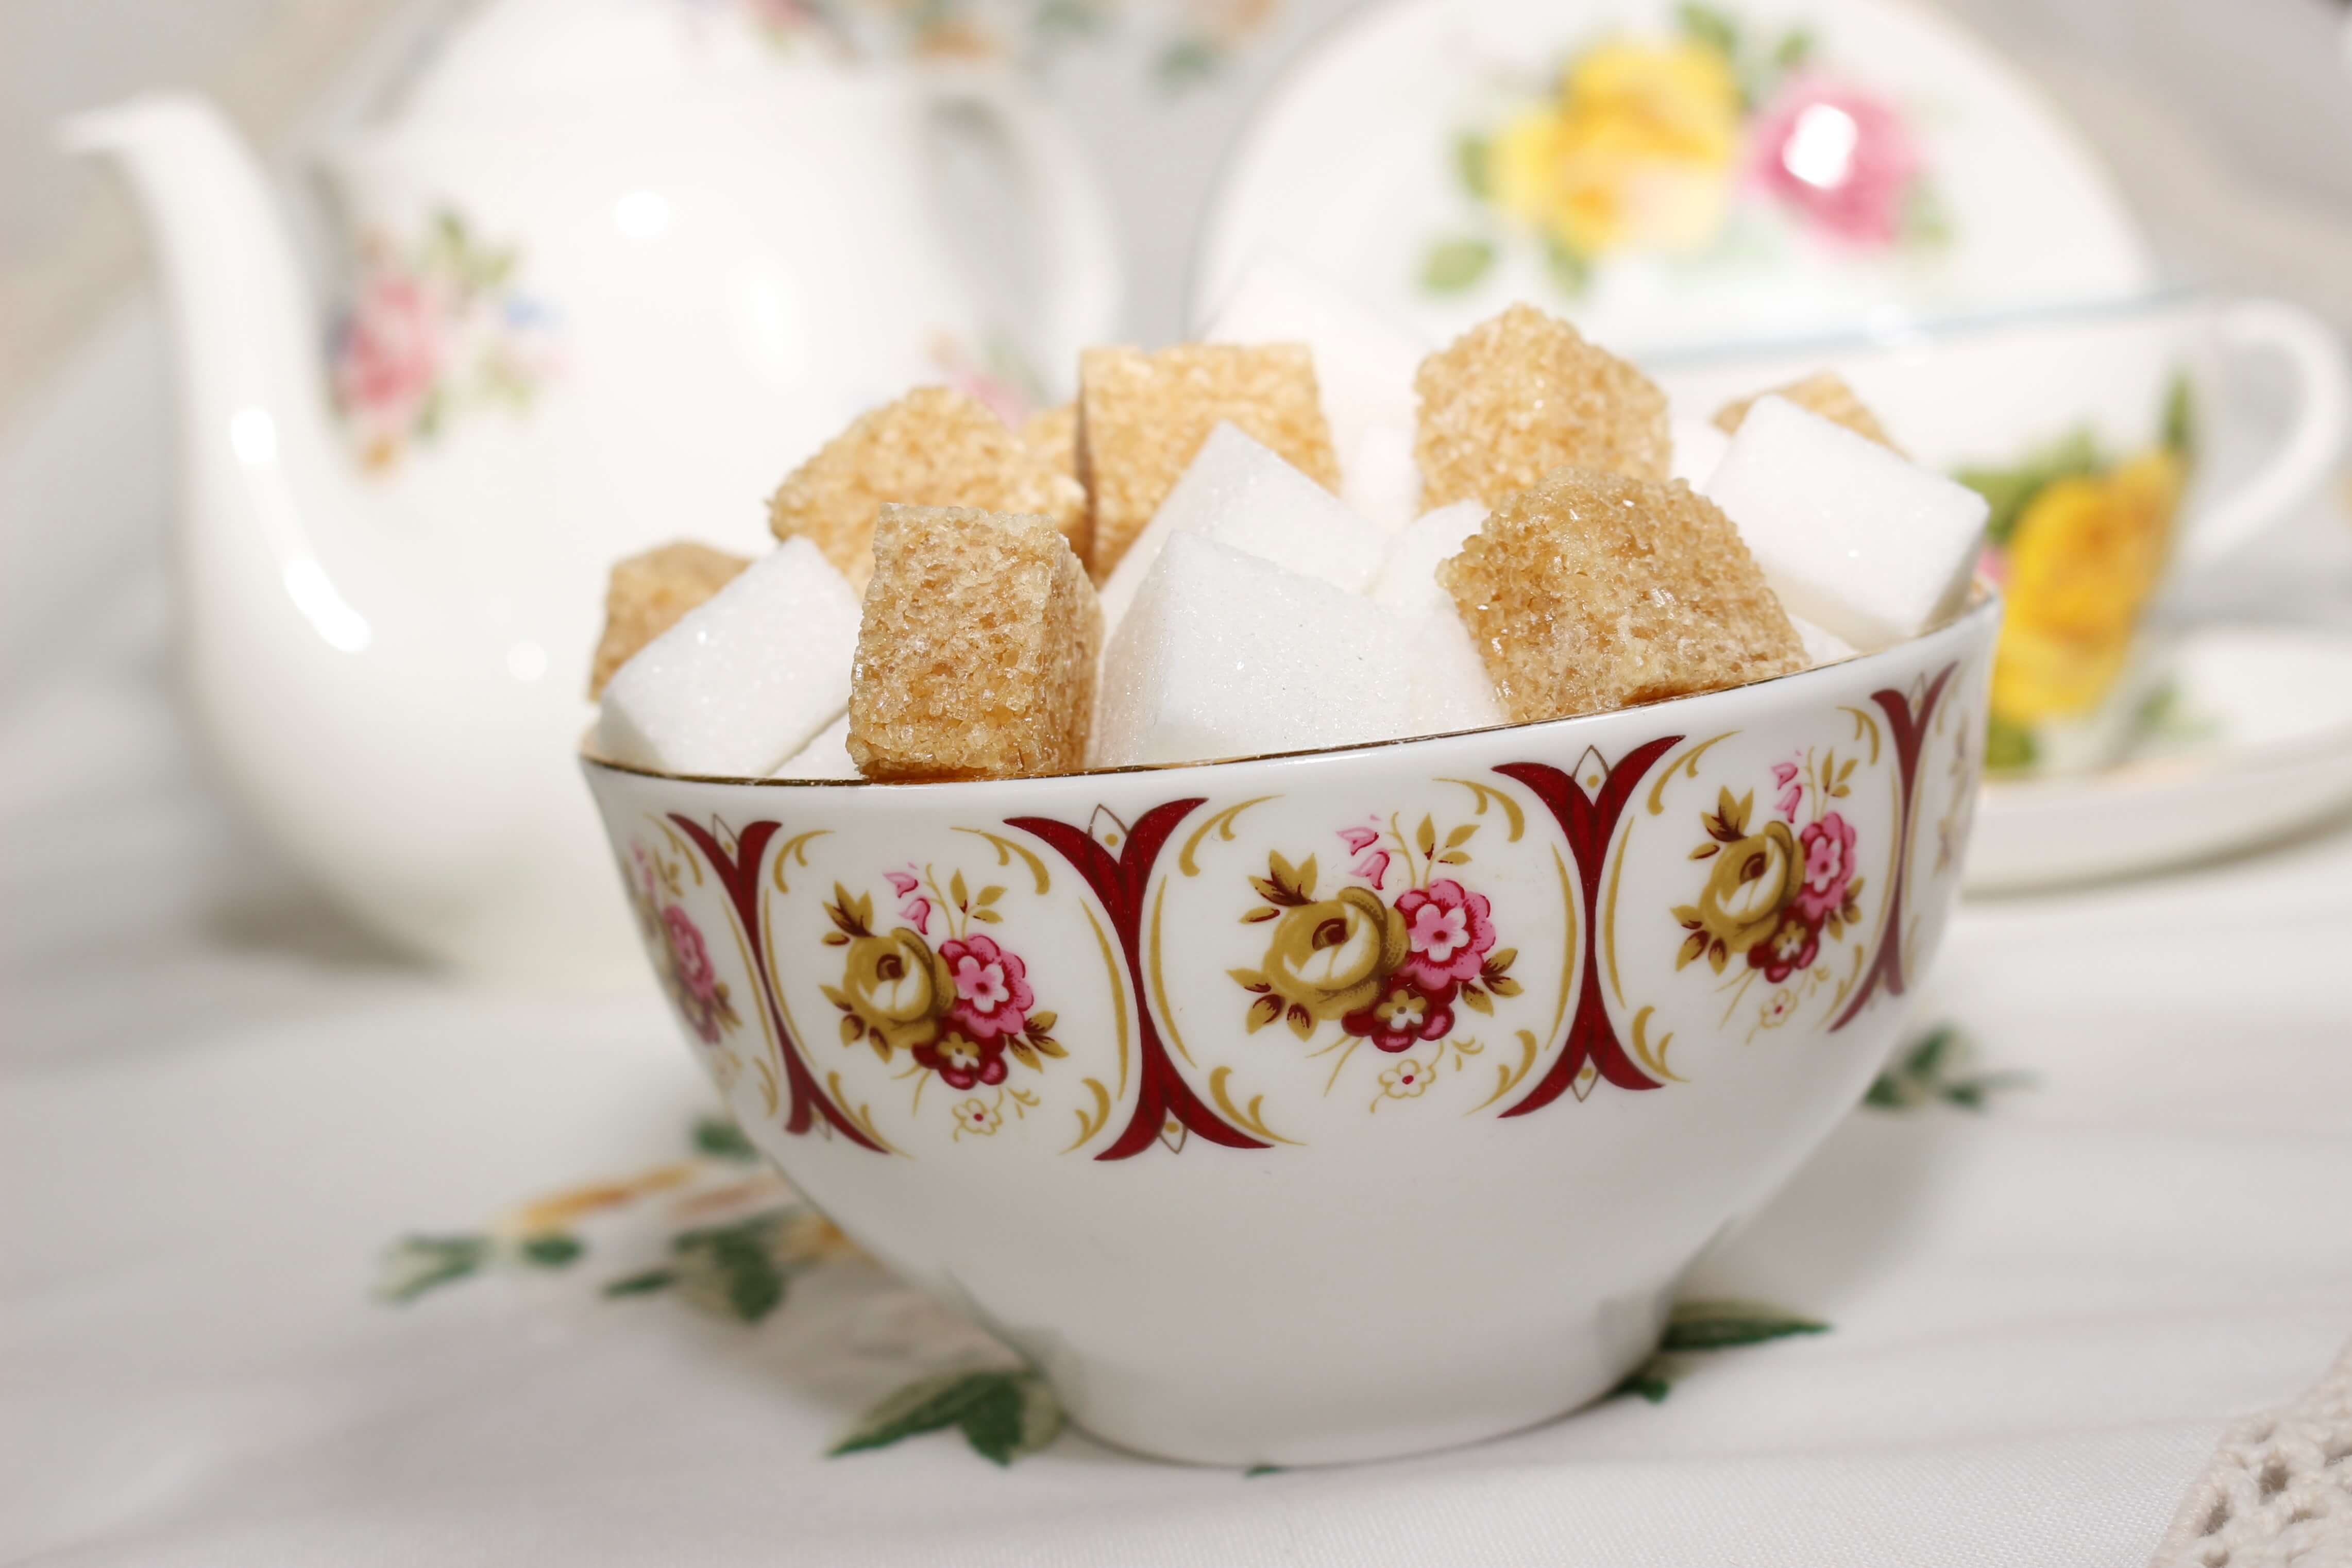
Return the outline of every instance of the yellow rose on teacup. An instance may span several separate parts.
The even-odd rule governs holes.
[[[2122,670],[2140,614],[2161,576],[2168,554],[2172,518],[2187,476],[2181,456],[2166,448],[2146,453],[2105,475],[2058,478],[2040,490],[2021,516],[2006,549],[2007,620],[1996,652],[1992,704],[1999,719],[2019,726],[2084,716],[2098,706]]]

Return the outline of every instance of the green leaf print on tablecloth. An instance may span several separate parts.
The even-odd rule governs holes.
[[[913,1437],[956,1427],[974,1451],[1002,1466],[1046,1446],[1060,1432],[1065,1420],[1058,1402],[1041,1376],[1024,1368],[993,1368],[943,1373],[905,1385],[870,1408],[828,1453],[835,1457],[890,1446]]]
[[[404,1305],[448,1286],[497,1273],[551,1275],[573,1270],[598,1248],[636,1255],[639,1266],[604,1279],[596,1290],[609,1302],[667,1296],[752,1330],[788,1304],[792,1281],[803,1272],[861,1257],[855,1246],[764,1165],[739,1128],[723,1117],[703,1117],[688,1129],[688,1158],[619,1177],[574,1185],[526,1202],[479,1231],[411,1234],[385,1248],[373,1293],[383,1302]],[[1049,1446],[1066,1425],[1062,1407],[1044,1378],[1025,1365],[997,1364],[925,1372],[877,1400],[827,1452],[839,1457],[887,1448],[917,1437],[953,1430],[979,1455],[1002,1467]],[[1615,1390],[1662,1402],[1682,1370],[1677,1357],[1827,1332],[1825,1325],[1774,1307],[1738,1301],[1697,1301],[1676,1307],[1655,1355]],[[584,1232],[610,1218],[617,1223],[592,1237]],[[1276,1474],[1269,1466],[1244,1474]]]
[[[1738,1301],[1692,1301],[1675,1306],[1656,1354],[1621,1382],[1611,1396],[1637,1395],[1654,1404],[1664,1402],[1675,1379],[1686,1370],[1679,1355],[1756,1345],[1788,1337],[1815,1335],[1830,1332],[1830,1325],[1767,1304]]]
[[[1976,1071],[1974,1046],[1955,1025],[1937,1026],[1907,1049],[1878,1076],[1865,1094],[1863,1104],[1878,1110],[1909,1111],[1936,1102],[1972,1111],[1983,1111],[1993,1093],[2031,1087],[2033,1081],[2030,1073]]]

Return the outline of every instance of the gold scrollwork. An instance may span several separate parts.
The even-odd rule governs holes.
[[[1211,1072],[1209,1085],[1213,1101],[1229,1121],[1254,1134],[1270,1141],[1297,1145],[1300,1141],[1286,1137],[1272,1130],[1262,1118],[1263,1093],[1252,1096],[1246,1108],[1236,1106],[1226,1085],[1234,1071],[1230,1065],[1220,1065]]]
[[[1188,837],[1177,861],[1180,868],[1186,876],[1196,876],[1201,873],[1195,854],[1199,845],[1212,831],[1217,831],[1223,841],[1230,841],[1235,837],[1234,825],[1240,814],[1251,807],[1277,797],[1270,795],[1251,799],[1224,809],[1207,819]]]
[[[1654,816],[1663,812],[1663,791],[1666,785],[1678,772],[1694,780],[1697,779],[1697,764],[1700,758],[1715,745],[1738,734],[1736,730],[1723,733],[1688,747],[1667,762],[1655,779],[1646,802],[1648,813]]]
[[[1090,1077],[1082,1081],[1093,1099],[1092,1109],[1078,1107],[1074,1111],[1079,1124],[1078,1135],[1060,1152],[1066,1154],[1075,1151],[1097,1134],[1106,1124],[1113,1103],[1111,1093],[1099,1080]]]
[[[1655,1009],[1646,1004],[1636,1012],[1631,1026],[1631,1047],[1639,1062],[1655,1077],[1679,1082],[1687,1082],[1666,1066],[1666,1053],[1674,1037],[1671,1031],[1660,1037],[1654,1047],[1647,1039],[1647,1024]]]
[[[673,854],[685,862],[692,874],[695,885],[703,885],[704,878],[698,857],[686,841],[679,836],[671,823],[665,820],[647,813],[647,821],[659,830]]]
[[[1852,706],[1843,706],[1840,711],[1852,715],[1855,720],[1854,739],[1859,740],[1866,736],[1871,744],[1870,765],[1875,766],[1879,759],[1881,749],[1881,736],[1876,717],[1863,709]]]
[[[835,1103],[877,1146],[888,1153],[905,1155],[905,1151],[898,1149],[884,1136],[875,1124],[868,1106],[863,1103],[852,1104],[844,1088],[840,1072],[835,1069],[827,1073],[827,1086]]]
[[[1124,967],[1091,904],[1082,904],[1095,936],[1111,988],[1112,1012],[1116,1026],[1118,1066],[1118,1096],[1124,1097],[1129,1069],[1129,1039],[1126,1008]]]
[[[772,874],[773,883],[778,894],[789,894],[790,890],[785,874],[788,862],[795,862],[805,869],[807,864],[806,845],[816,838],[827,835],[831,830],[812,830],[787,840],[777,852]]]
[[[1507,841],[1517,842],[1522,836],[1525,820],[1522,809],[1508,794],[1497,789],[1475,780],[1441,777],[1436,782],[1455,784],[1469,789],[1475,798],[1475,815],[1485,815],[1490,800],[1504,810],[1507,823]]]
[[[1539,1051],[1539,1042],[1532,1030],[1521,1030],[1515,1034],[1522,1049],[1517,1064],[1496,1062],[1498,1081],[1493,1092],[1465,1114],[1474,1114],[1489,1107],[1508,1094],[1529,1072]]]
[[[1042,859],[1024,846],[985,830],[957,826],[953,831],[981,838],[992,845],[997,852],[997,864],[1009,867],[1013,856],[1016,854],[1024,862],[1033,874],[1035,893],[1042,896],[1050,889],[1050,873]]]

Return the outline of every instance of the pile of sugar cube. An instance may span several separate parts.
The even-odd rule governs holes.
[[[962,392],[929,386],[865,414],[783,479],[768,505],[780,548],[756,561],[684,541],[618,563],[591,682],[603,705],[593,750],[616,762],[684,775],[919,781],[1017,777],[1255,756],[1572,716],[1773,677],[1889,646],[1951,615],[1966,593],[1987,511],[1976,493],[1910,463],[1842,381],[1820,374],[1717,412],[1723,448],[1699,488],[1675,477],[1666,397],[1641,372],[1532,306],[1515,306],[1433,353],[1296,269],[1270,264],[1249,276],[1204,340],[1150,352],[1111,346],[1083,352],[1077,399],[1015,428]]]

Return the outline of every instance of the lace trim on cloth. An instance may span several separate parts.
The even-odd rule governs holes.
[[[2240,1421],[2226,1431],[2204,1476],[2184,1500],[2150,1568],[2345,1568],[2352,1563],[2352,1345],[2348,1347],[2317,1385],[2286,1406]]]

